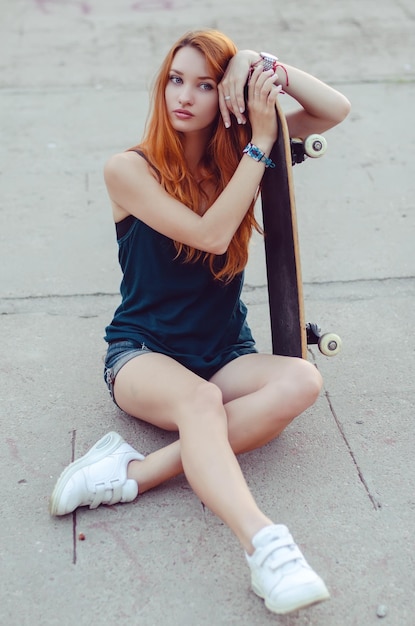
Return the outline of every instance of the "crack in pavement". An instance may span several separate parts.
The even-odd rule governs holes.
[[[351,446],[348,440],[341,423],[337,415],[330,397],[329,392],[325,389],[324,394],[326,399],[332,415],[335,421],[337,427],[346,446],[348,452],[351,458],[357,472],[360,481],[365,489],[366,493],[372,504],[374,509],[377,511],[382,508],[381,502],[374,496],[369,487],[361,469]]]
[[[408,290],[411,295],[415,295],[415,288],[412,292],[411,287],[415,287],[415,276],[391,276],[376,278],[359,278],[347,280],[311,281],[303,281],[303,288],[312,292],[317,292],[328,288],[346,292],[348,297],[353,297],[353,290],[359,294],[363,289],[365,295],[370,298],[374,291],[383,291],[390,288],[404,292]],[[119,292],[102,292],[57,294],[52,293],[48,294],[37,294],[0,296],[0,304],[32,302],[38,302],[54,300],[82,299],[95,298],[109,298],[120,297]],[[244,292],[248,294],[254,292],[263,291],[267,289],[267,283],[257,285],[246,282],[244,285]],[[337,293],[332,297],[343,297]],[[367,291],[369,287],[371,291]]]
[[[372,492],[365,478],[362,470],[360,467],[355,454],[344,430],[341,422],[337,415],[328,390],[325,388],[323,394],[327,402],[331,414],[335,422],[337,428],[342,438],[357,473],[359,479],[365,491],[375,510],[378,511],[382,508],[382,504],[375,496]],[[318,370],[318,367],[314,353],[309,349],[308,351],[315,366]]]

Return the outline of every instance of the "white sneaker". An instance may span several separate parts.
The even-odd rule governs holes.
[[[72,463],[63,471],[56,484],[50,499],[49,508],[51,515],[56,516],[64,515],[73,512],[78,506],[87,506],[91,509],[96,508],[101,504],[114,504],[120,502],[131,502],[138,496],[138,486],[135,480],[127,478],[127,468],[130,461],[135,460],[144,460],[144,456],[136,451],[118,434],[114,432],[110,432],[99,440],[85,455]]]
[[[255,550],[252,556],[245,554],[251,570],[251,581],[253,591],[260,597],[264,599],[266,607],[274,613],[285,614],[324,600],[329,599],[330,595],[322,579],[309,566],[285,525],[272,525],[264,528],[256,534],[252,540],[252,544]]]

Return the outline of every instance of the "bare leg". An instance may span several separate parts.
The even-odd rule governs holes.
[[[193,489],[206,505],[230,526],[248,552],[252,552],[251,539],[256,532],[271,522],[257,507],[247,486],[234,453],[246,451],[262,445],[277,436],[291,420],[314,402],[321,388],[321,379],[316,369],[305,361],[265,355],[247,355],[230,363],[214,376],[211,383],[207,383],[186,370],[172,360],[160,355],[153,354],[138,357],[126,364],[117,376],[115,387],[117,403],[129,414],[164,428],[179,430],[180,440],[151,454],[142,462],[130,462],[129,477],[137,479],[141,493],[184,471]]]
[[[277,437],[293,419],[304,411],[315,402],[321,387],[321,378],[315,367],[302,360],[290,359],[257,354],[239,358],[226,366],[212,378],[212,382],[222,389],[224,405],[228,420],[228,439],[235,454],[246,452],[262,446]],[[180,440],[148,455],[145,463],[132,463],[130,473],[139,483],[142,493],[183,472],[180,449]],[[169,423],[164,428],[176,430]]]

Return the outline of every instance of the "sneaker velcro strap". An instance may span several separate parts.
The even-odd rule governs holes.
[[[107,492],[107,487],[105,483],[95,484],[95,490],[94,497],[92,501],[89,506],[90,509],[94,509],[96,508],[105,501],[105,497]]]
[[[118,480],[107,483],[99,483],[95,485],[95,492],[94,497],[92,501],[89,506],[90,509],[95,509],[101,504],[114,504],[120,502],[122,495],[122,486]]]
[[[113,484],[112,487],[113,494],[112,497],[108,503],[110,505],[118,503],[122,501],[123,495],[123,486],[118,480],[116,485]]]
[[[293,541],[286,537],[284,539],[272,541],[268,546],[264,547],[261,551],[261,562],[263,563],[268,559],[267,565],[274,569],[293,561],[304,558],[299,548]]]

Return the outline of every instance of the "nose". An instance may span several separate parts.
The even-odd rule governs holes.
[[[181,105],[188,104],[192,104],[193,102],[193,97],[191,89],[187,86],[183,86],[183,88],[179,96],[179,102]]]

